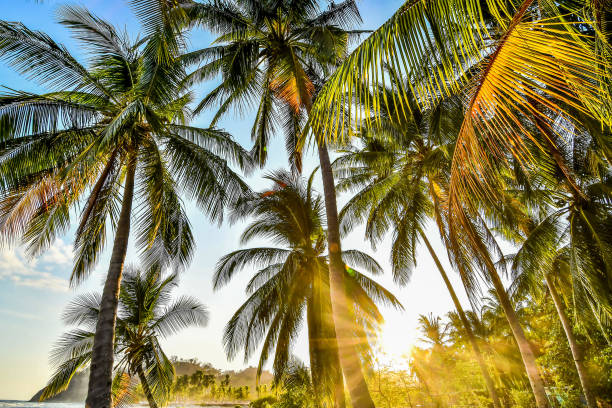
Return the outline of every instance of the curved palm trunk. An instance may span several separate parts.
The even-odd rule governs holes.
[[[474,333],[449,279],[440,261],[423,231],[419,229],[419,232],[442,277],[463,325],[470,343],[473,349],[476,359],[478,363],[491,399],[495,408],[501,408],[501,403],[492,379],[490,375]]]
[[[485,267],[485,271],[493,285],[520,352],[523,363],[525,367],[529,382],[538,408],[550,408],[543,381],[540,374],[535,358],[534,354],[522,328],[511,301],[495,267],[487,249],[480,236],[475,230],[473,226],[466,216],[464,227],[466,228],[465,232],[473,246],[475,254],[479,256]]]
[[[130,157],[128,164],[121,211],[117,226],[109,268],[102,295],[99,315],[95,331],[86,404],[86,408],[112,408],[111,394],[114,351],[115,325],[120,285],[128,244],[133,196],[134,192],[134,182],[136,166],[136,157]]]
[[[317,141],[324,193],[327,220],[330,284],[332,315],[336,330],[338,342],[338,355],[351,400],[353,408],[373,408],[374,404],[371,398],[358,354],[355,348],[354,339],[345,337],[352,332],[352,324],[349,311],[349,303],[346,295],[344,279],[345,265],[341,256],[341,247],[334,178],[327,148],[321,141]]]
[[[527,374],[536,402],[537,408],[549,408],[550,406],[546,394],[544,386],[537,364],[535,360],[535,356],[522,328],[513,306],[497,272],[489,258],[487,265],[487,272],[492,282],[499,300],[518,346]]]
[[[336,408],[344,408],[346,404],[344,385],[344,381],[340,364],[338,352],[338,344],[335,326],[332,317],[332,310],[329,275],[329,268],[322,269],[317,266],[313,283],[313,298],[315,310],[312,316],[315,318],[315,345],[317,346],[316,355],[318,356],[321,369],[327,371],[325,381],[333,388],[330,390]]]
[[[334,407],[345,408],[344,384],[338,356],[338,348],[331,318],[331,306],[328,287],[326,298],[319,289],[307,300],[307,314],[309,351],[311,376],[316,394],[316,406],[325,406],[324,401],[329,401],[330,396],[333,401]]]
[[[136,370],[144,393],[147,399],[150,408],[158,408],[158,407],[148,383],[143,369],[141,365],[138,365]]]
[[[583,357],[582,352],[573,334],[572,327],[566,314],[563,303],[550,276],[547,273],[545,276],[546,284],[550,292],[554,304],[557,311],[568,341],[572,354],[586,401],[589,408],[596,408],[597,406],[592,391],[591,385],[583,363]]]

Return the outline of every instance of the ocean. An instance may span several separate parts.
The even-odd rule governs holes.
[[[4,400],[0,400],[0,408],[83,408],[85,404],[81,403],[53,402],[36,402],[22,401]],[[200,405],[181,404],[172,404],[167,406],[167,408],[204,408]],[[228,406],[207,405],[206,408],[228,408]],[[149,407],[145,404],[139,404],[131,406],[140,408]]]

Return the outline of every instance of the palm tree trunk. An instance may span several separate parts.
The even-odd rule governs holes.
[[[499,300],[518,346],[527,374],[536,402],[537,408],[549,408],[550,406],[546,394],[543,381],[540,375],[533,351],[529,343],[521,326],[517,315],[499,276],[491,260],[488,258],[487,267],[487,272],[492,282]]]
[[[344,381],[338,353],[338,342],[336,332],[336,328],[332,316],[332,304],[330,288],[329,268],[324,269],[318,268],[318,289],[317,293],[320,310],[320,332],[322,343],[319,344],[322,347],[329,373],[333,389],[332,392],[335,408],[344,408],[346,404]]]
[[[307,299],[307,318],[308,340],[311,377],[315,394],[315,407],[319,408],[325,395],[325,384],[322,383],[321,376],[320,358],[319,353],[321,352],[319,342],[321,334],[318,325],[317,317],[315,315],[317,312],[317,301],[313,293],[313,295]]]
[[[487,249],[480,235],[476,230],[469,218],[464,213],[464,223],[465,233],[472,246],[474,253],[483,263],[490,280],[493,285],[520,352],[523,363],[525,367],[529,382],[538,408],[550,408],[543,381],[540,374],[535,358],[534,354],[522,328],[513,306]]]
[[[121,211],[117,226],[108,272],[102,295],[99,315],[94,338],[86,404],[86,408],[112,408],[111,396],[113,363],[114,359],[114,344],[116,316],[121,278],[128,245],[136,165],[136,157],[129,157]]]
[[[141,365],[138,365],[136,369],[143,391],[148,401],[150,408],[158,408],[157,404],[154,398],[148,383],[143,369]]]
[[[321,141],[317,140],[324,193],[327,221],[331,300],[332,304],[332,315],[336,330],[338,342],[339,359],[352,403],[353,408],[370,408],[374,407],[362,369],[360,360],[355,347],[354,339],[345,337],[352,333],[348,299],[346,295],[344,279],[345,265],[341,256],[341,247],[338,216],[335,187],[332,169],[327,148]]]
[[[420,234],[434,261],[442,277],[466,332],[468,338],[473,349],[476,359],[478,363],[491,399],[495,408],[501,408],[501,403],[493,382],[487,367],[473,331],[449,279],[440,261],[423,231],[419,229]]]
[[[307,302],[307,314],[309,349],[311,377],[316,395],[316,406],[327,406],[327,401],[333,400],[333,406],[337,408],[344,408],[346,404],[344,393],[344,382],[338,356],[338,350],[335,332],[331,318],[331,306],[328,286],[327,291],[315,289],[318,293],[310,297]]]
[[[565,311],[564,305],[557,291],[554,283],[549,275],[545,273],[545,278],[547,286],[565,332],[572,354],[586,401],[589,408],[597,408],[597,406],[591,390],[590,382],[583,363],[583,356],[579,346],[574,336],[571,325]]]

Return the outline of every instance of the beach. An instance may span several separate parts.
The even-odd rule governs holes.
[[[34,402],[26,401],[4,400],[0,400],[0,408],[81,408],[85,405],[83,403],[67,402]],[[203,407],[214,408],[226,408],[229,406],[233,407],[237,404],[232,404],[228,405],[224,403],[221,403],[216,405],[200,404],[169,404],[167,408],[199,408]],[[134,404],[129,407],[146,407],[146,404]]]

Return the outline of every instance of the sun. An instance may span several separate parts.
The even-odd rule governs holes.
[[[411,328],[405,321],[394,322],[388,321],[382,326],[378,341],[380,358],[384,358],[393,362],[398,363],[407,359],[415,345],[416,340],[416,331]]]

